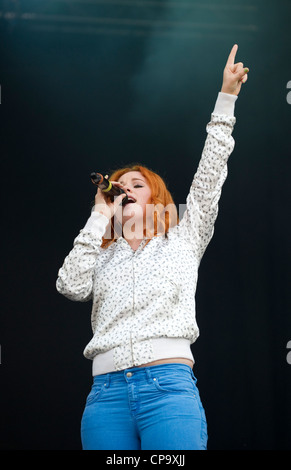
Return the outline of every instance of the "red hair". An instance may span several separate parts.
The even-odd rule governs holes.
[[[149,238],[148,243],[150,239],[159,234],[167,234],[169,228],[179,223],[178,218],[177,210],[172,197],[166,186],[165,182],[158,174],[147,168],[138,164],[134,164],[134,165],[116,170],[111,175],[109,179],[113,181],[117,181],[126,173],[133,171],[139,171],[146,180],[151,190],[151,197],[147,204],[152,204],[154,207],[154,211],[152,215],[152,229],[146,227],[143,234]],[[107,247],[117,239],[117,236],[114,230],[113,224],[111,218],[111,235],[103,237],[102,245],[103,249]]]

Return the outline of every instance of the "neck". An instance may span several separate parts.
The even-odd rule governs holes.
[[[128,243],[133,250],[137,250],[144,237],[143,230],[143,224],[139,227],[136,226],[136,224],[127,228],[125,223],[123,227],[123,237]]]
[[[137,250],[139,246],[142,241],[143,240],[133,239],[129,240],[125,238],[125,239],[128,243],[132,249],[132,250],[136,251]]]

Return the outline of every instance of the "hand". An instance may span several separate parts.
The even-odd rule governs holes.
[[[235,44],[232,49],[230,53],[224,70],[223,77],[223,82],[222,86],[221,91],[222,92],[235,95],[239,94],[242,84],[246,82],[248,78],[247,74],[250,70],[241,62],[234,64],[236,54],[239,46]]]
[[[114,198],[114,202],[112,202],[110,198],[103,192],[98,188],[96,193],[95,200],[94,211],[98,212],[104,215],[110,220],[114,215],[117,211],[118,209],[121,210],[121,205],[122,201],[126,195],[127,194],[123,193],[118,196]],[[121,183],[112,181],[110,182],[114,185],[122,188],[122,187]],[[106,175],[105,178],[107,177]]]

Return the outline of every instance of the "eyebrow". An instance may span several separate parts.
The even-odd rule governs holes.
[[[135,180],[142,181],[144,183],[146,182],[142,179],[138,178],[132,178],[132,181],[137,181]],[[122,184],[125,182],[121,181],[119,182]]]
[[[144,180],[140,178],[133,178],[132,181],[137,180],[144,182]]]

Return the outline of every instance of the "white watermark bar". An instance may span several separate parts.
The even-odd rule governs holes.
[[[290,90],[287,94],[286,98],[287,102],[287,103],[291,105],[291,92]],[[288,82],[286,88],[291,90],[291,80],[289,81]]]
[[[111,239],[111,229],[112,227],[115,233],[121,235],[122,232],[126,232],[126,236],[128,239],[143,238],[145,234],[149,239],[155,235],[160,236],[165,235],[168,228],[173,227],[179,223],[179,220],[181,220],[186,209],[186,204],[180,204],[178,210],[176,205],[171,203],[166,206],[160,203],[158,204],[146,204],[145,211],[143,206],[135,202],[132,206],[130,215],[124,220],[123,215],[124,208],[120,205],[117,209],[115,213],[111,218],[111,227],[109,223],[103,239],[107,240]],[[104,203],[95,205],[91,210],[102,213],[110,219],[110,210],[107,205]]]
[[[290,349],[290,350],[287,354],[286,359],[288,364],[291,365],[291,344],[291,340],[289,341],[288,341],[287,345],[287,349]]]

